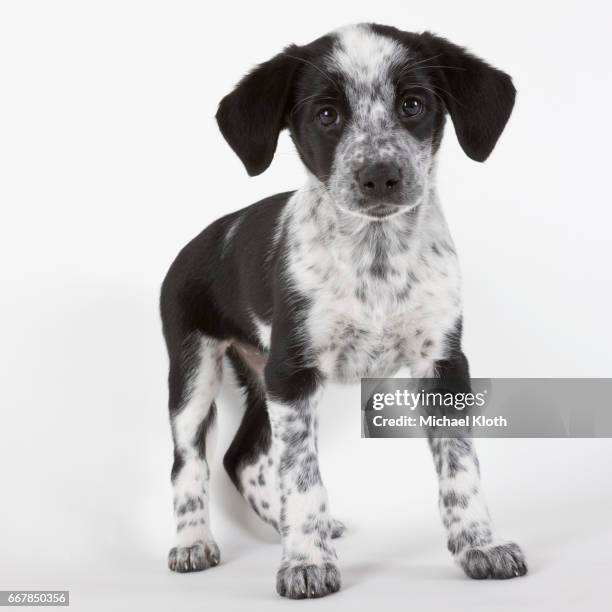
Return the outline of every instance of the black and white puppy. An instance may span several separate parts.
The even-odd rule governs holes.
[[[221,382],[223,358],[227,355],[245,392],[246,413],[223,462],[231,478],[259,516],[280,531],[283,555],[277,577],[277,592],[291,598],[319,597],[339,590],[341,581],[332,540],[344,527],[332,518],[317,459],[317,407],[327,380],[358,381],[360,377],[393,375],[401,365],[409,366],[414,377],[437,377],[445,387],[469,384],[468,364],[460,349],[462,312],[459,269],[455,249],[435,190],[436,158],[448,112],[466,155],[483,162],[492,151],[513,109],[515,91],[510,77],[448,41],[428,33],[415,34],[380,25],[362,24],[340,29],[305,46],[291,46],[247,75],[220,103],[217,119],[221,132],[252,176],[263,172],[272,161],[280,131],[287,127],[308,173],[306,185],[297,191],[276,195],[219,219],[190,242],[175,259],[162,286],[161,312],[170,361],[169,404],[175,452],[172,473],[177,536],[169,555],[169,568],[183,573],[215,566],[221,558],[209,522],[209,472],[210,435],[216,420],[215,398]],[[470,438],[430,438],[439,480],[441,509],[450,551],[470,577],[510,578],[527,572],[519,546],[496,539],[481,491],[477,458]]]

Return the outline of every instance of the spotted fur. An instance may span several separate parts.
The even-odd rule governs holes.
[[[184,345],[181,364],[184,380],[184,392],[172,414],[172,428],[175,450],[175,459],[172,476],[177,537],[176,546],[169,552],[169,567],[176,571],[189,571],[205,569],[218,564],[220,555],[210,529],[209,502],[208,494],[210,471],[207,458],[211,451],[216,415],[215,397],[221,381],[223,348],[220,343],[198,334],[193,334],[187,337]]]
[[[173,472],[177,541],[169,556],[170,568],[179,572],[205,569],[219,562],[219,552],[209,528],[209,439],[216,417],[215,397],[221,380],[223,355],[228,356],[245,396],[244,418],[224,459],[226,470],[254,511],[281,534],[282,556],[277,578],[277,593],[292,598],[320,597],[339,590],[342,581],[332,540],[345,528],[330,515],[330,505],[319,468],[317,449],[317,410],[327,380],[354,381],[366,376],[391,376],[404,364],[418,377],[434,377],[444,388],[469,386],[467,363],[461,351],[461,298],[458,259],[435,189],[436,159],[446,115],[450,115],[463,150],[472,158],[482,162],[491,152],[511,112],[515,92],[509,77],[444,39],[371,24],[345,27],[304,46],[291,46],[247,75],[221,103],[216,117],[223,135],[251,174],[263,172],[272,161],[279,132],[288,128],[309,176],[300,190],[275,196],[215,221],[179,253],[162,286],[161,311],[170,360],[170,411],[175,450]],[[481,491],[477,459],[468,433],[459,439],[439,439],[432,430],[430,441],[440,485],[440,504],[450,550],[469,576],[502,578],[525,574],[526,567],[519,547],[496,541]]]

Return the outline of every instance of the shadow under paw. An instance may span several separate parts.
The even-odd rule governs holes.
[[[182,573],[186,572],[201,571],[218,565],[220,560],[220,554],[219,549],[214,541],[205,542],[199,541],[188,547],[174,547],[169,551],[168,560],[168,565],[171,570]]]
[[[460,564],[468,576],[475,579],[507,579],[522,576],[527,573],[527,567],[524,555],[519,546],[514,543],[506,543],[502,544],[470,548],[461,553]]]

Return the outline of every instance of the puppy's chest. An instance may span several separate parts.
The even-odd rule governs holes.
[[[345,268],[329,274],[329,283],[323,283],[313,296],[312,305],[307,321],[306,331],[321,371],[329,378],[342,381],[351,381],[370,376],[391,376],[402,366],[417,366],[422,362],[444,358],[446,338],[460,315],[459,278],[453,262],[449,260],[442,265],[439,261],[437,267],[419,266],[412,268],[398,266],[388,269],[383,278],[376,270],[356,275]]]

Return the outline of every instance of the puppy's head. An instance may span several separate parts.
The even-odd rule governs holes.
[[[223,135],[244,164],[250,175],[261,174],[272,162],[280,130],[288,128],[301,158],[310,172],[325,186],[332,200],[339,208],[379,218],[417,207],[426,191],[435,155],[440,144],[446,113],[450,115],[463,151],[474,160],[484,161],[492,151],[510,115],[516,93],[509,76],[446,40],[428,33],[414,34],[379,25],[361,24],[344,28],[304,46],[292,46],[251,72],[220,103],[217,120]]]

